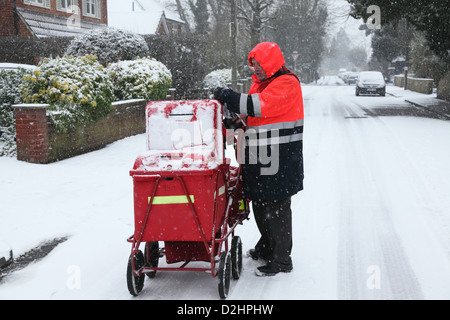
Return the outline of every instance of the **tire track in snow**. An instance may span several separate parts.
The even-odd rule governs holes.
[[[343,119],[336,119],[337,129],[341,139],[342,153],[338,160],[342,169],[338,183],[342,185],[340,216],[339,255],[338,268],[338,287],[340,291],[337,296],[341,299],[424,299],[416,276],[409,262],[402,243],[398,235],[391,217],[388,195],[383,189],[387,180],[381,172],[386,164],[383,156],[377,148],[379,139],[389,140],[387,136],[374,136],[386,131],[379,121],[372,118],[362,118],[364,110],[345,101],[335,99],[334,107],[342,110],[335,116],[340,116],[343,109],[348,115]]]

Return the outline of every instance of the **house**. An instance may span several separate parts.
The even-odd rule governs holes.
[[[126,30],[142,35],[155,34],[167,35],[174,34],[179,34],[185,31],[185,22],[183,22],[178,14],[169,10],[155,0],[108,0],[108,23],[110,27]]]
[[[107,16],[107,0],[0,0],[0,37],[44,38],[45,37],[74,37],[91,29],[100,28],[104,28],[108,25]]]

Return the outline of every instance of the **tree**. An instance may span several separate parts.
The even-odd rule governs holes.
[[[361,47],[355,47],[350,50],[348,55],[349,61],[352,64],[356,67],[362,68],[366,66],[367,64],[367,54],[365,49]]]
[[[207,56],[209,69],[213,70],[231,67],[230,60],[231,62],[231,40],[229,34],[229,25],[230,19],[229,0],[209,0],[209,4],[211,8],[212,17],[211,28],[209,39],[207,46],[208,54]]]
[[[378,30],[376,30],[372,38],[372,50],[373,48],[372,58],[377,60],[381,65],[385,73],[389,65],[393,60],[399,56],[406,57],[406,52],[405,48],[402,48],[400,39],[402,35],[399,29],[390,24],[389,24]]]
[[[193,0],[189,0],[188,2],[192,12],[194,16],[195,26],[195,32],[198,34],[203,35],[207,35],[209,31],[209,23],[208,21],[209,17],[207,5],[207,1],[205,0],[198,0],[194,2]]]
[[[273,29],[271,33],[274,41],[278,43],[280,47],[285,54],[285,59],[292,70],[296,66],[299,73],[304,81],[312,81],[319,67],[325,48],[324,40],[325,34],[325,27],[328,14],[326,7],[321,5],[319,0],[293,0],[286,2],[280,2],[278,5],[274,14]],[[291,55],[295,50],[299,53],[298,59],[295,64]]]
[[[424,36],[422,32],[415,32],[414,35],[411,47],[411,66],[414,73],[415,77],[422,78],[432,78],[439,82],[443,77],[445,73],[445,66],[442,60],[437,58],[437,57],[431,50],[428,46]]]
[[[182,4],[180,0],[176,0],[176,7],[179,14],[181,18],[185,23],[186,28],[189,33],[191,32],[191,30],[189,22],[186,16],[185,11]]]
[[[371,5],[378,5],[381,11],[381,21],[382,25],[390,23],[395,25],[403,18],[418,30],[423,32],[431,50],[446,63],[447,69],[450,69],[450,13],[448,0],[398,0],[394,1],[388,0],[346,0],[352,5],[352,11],[351,15],[356,18],[363,18],[365,22],[371,16],[371,12],[367,13],[367,8]]]
[[[250,47],[252,48],[258,44],[261,40],[261,34],[264,28],[271,27],[267,24],[273,18],[268,14],[264,13],[269,10],[274,3],[274,0],[243,0],[238,6],[239,14],[238,19],[244,22],[245,30],[249,32],[250,36]]]

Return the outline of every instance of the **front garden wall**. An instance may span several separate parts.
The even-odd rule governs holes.
[[[14,105],[16,125],[17,159],[27,162],[45,164],[72,157],[102,148],[108,144],[118,140],[145,132],[145,112],[146,100],[130,100],[113,103],[113,109],[108,116],[93,124],[85,126],[80,126],[65,133],[58,132],[54,126],[47,112],[48,105],[40,105],[26,104]]]

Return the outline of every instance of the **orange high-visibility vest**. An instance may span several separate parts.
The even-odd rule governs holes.
[[[256,46],[250,53],[248,59],[250,63],[252,58],[257,60],[266,73],[267,79],[261,82],[253,75],[254,81],[248,94],[241,94],[239,101],[239,113],[248,115],[245,136],[245,162],[243,166],[243,175],[245,195],[250,199],[272,200],[283,199],[291,196],[303,189],[303,135],[304,115],[301,85],[296,75],[286,69],[283,55],[279,47],[273,43],[264,42]]]

